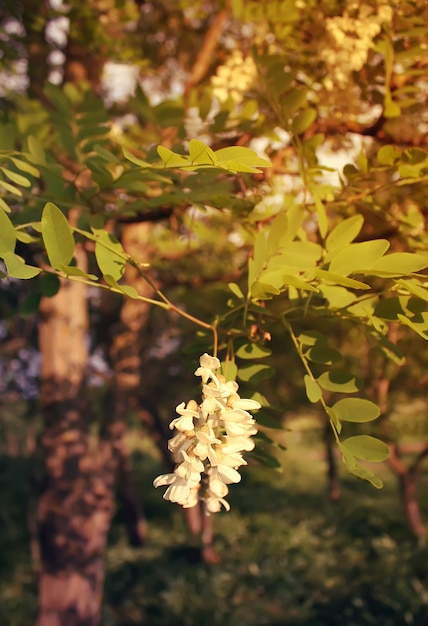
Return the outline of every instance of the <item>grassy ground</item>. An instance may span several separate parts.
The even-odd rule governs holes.
[[[180,509],[162,500],[162,491],[153,489],[150,482],[162,470],[158,460],[144,444],[136,446],[135,459],[136,478],[149,524],[149,542],[144,548],[132,549],[128,546],[119,510],[112,528],[107,559],[107,571],[102,626],[321,626],[425,626],[428,622],[428,549],[417,545],[407,530],[397,496],[395,480],[384,467],[381,471],[386,487],[381,491],[342,473],[342,499],[333,505],[326,499],[325,470],[320,444],[312,436],[289,433],[287,437],[288,452],[282,453],[283,473],[253,466],[246,469],[242,483],[231,487],[232,512],[219,514],[215,520],[215,545],[222,559],[221,565],[209,566],[194,561],[192,547]],[[26,491],[25,468],[21,468],[22,484],[18,485],[16,470],[13,476],[2,471],[0,522],[4,527],[0,535],[0,626],[30,626],[33,622],[36,597],[27,546],[28,542],[25,513],[29,495]],[[421,495],[428,489],[428,477],[421,481]],[[428,520],[428,501],[422,497],[423,508]]]
[[[140,457],[138,464],[142,490],[146,495],[146,509],[149,522],[150,542],[146,548],[131,551],[125,544],[122,528],[116,526],[113,531],[114,542],[109,551],[106,601],[103,626],[132,626],[144,623],[153,626],[281,626],[392,626],[428,624],[428,550],[417,546],[406,527],[397,495],[395,482],[386,468],[380,470],[386,486],[381,492],[341,471],[343,491],[341,500],[333,505],[326,500],[325,467],[319,445],[314,440],[308,453],[307,437],[289,434],[289,450],[282,455],[284,467],[282,473],[256,467],[247,468],[242,484],[231,487],[232,513],[218,515],[215,520],[216,536],[215,545],[222,558],[221,565],[211,566],[190,562],[189,541],[180,512],[175,506],[161,501],[161,493],[150,489],[150,482],[158,471],[152,458]],[[420,487],[426,490],[427,481]]]

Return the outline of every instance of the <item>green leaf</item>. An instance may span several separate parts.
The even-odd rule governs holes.
[[[314,276],[334,285],[352,288],[362,290],[369,290],[370,286],[360,281],[355,280],[348,277],[333,273],[329,271],[323,270],[316,268],[313,272]]]
[[[332,408],[339,419],[343,421],[361,423],[372,421],[379,417],[380,413],[379,407],[374,403],[366,399],[354,398],[346,398],[340,400],[334,404]]]
[[[43,149],[42,144],[34,137],[31,135],[27,137],[27,141],[28,149],[33,161],[38,165],[46,165],[46,160],[45,153]]]
[[[87,273],[79,267],[67,265],[60,265],[58,269],[65,273],[67,277],[78,277],[83,278],[89,281],[97,281],[98,279],[97,275]]]
[[[73,257],[75,244],[71,228],[65,216],[57,206],[48,201],[43,210],[41,223],[43,240],[50,263],[53,268],[58,269],[60,265],[68,265]]]
[[[428,314],[422,314],[423,322],[416,322],[409,319],[403,315],[399,314],[397,316],[401,323],[411,328],[415,332],[423,338],[428,340]]]
[[[394,165],[400,158],[401,154],[399,150],[396,146],[392,145],[385,145],[380,148],[377,153],[377,158],[379,162],[383,165]]]
[[[389,448],[384,442],[370,435],[357,435],[344,440],[341,444],[341,449],[344,447],[355,457],[362,460],[372,462],[381,462],[386,460],[389,455]]]
[[[107,284],[111,287],[113,292],[121,293],[133,299],[139,299],[139,295],[135,288],[131,286],[119,284],[113,277],[108,275],[104,275],[104,279]]]
[[[292,122],[291,127],[291,131],[295,134],[301,134],[305,132],[312,124],[316,120],[317,116],[317,110],[313,108],[308,108],[298,113]]]
[[[284,274],[283,277],[283,285],[288,286],[294,287],[297,289],[303,290],[310,291],[314,293],[319,293],[319,289],[306,282],[302,279],[292,275]],[[263,279],[266,277],[263,275]]]
[[[337,309],[343,308],[348,306],[355,302],[356,295],[343,287],[339,286],[325,285],[321,285],[320,288],[323,298],[327,300],[329,304],[329,306],[332,310]]]
[[[420,285],[419,281],[414,279],[404,280],[398,280],[398,286],[402,288],[421,299],[428,302],[428,289]]]
[[[393,118],[400,117],[401,113],[401,109],[399,105],[391,99],[390,95],[389,97],[385,97],[384,106],[384,117],[387,118]]]
[[[252,363],[252,364],[240,366],[239,368],[237,377],[244,382],[249,382],[255,384],[271,377],[276,373],[273,367],[261,364]]]
[[[386,274],[390,276],[401,276],[419,271],[428,267],[428,257],[418,254],[406,252],[397,252],[385,256],[378,260],[370,269],[370,274],[374,274],[378,272],[382,275]]]
[[[288,266],[293,266],[302,269],[314,266],[322,255],[322,247],[316,243],[300,241],[294,241],[288,244],[287,244],[282,255],[284,262]]]
[[[360,243],[351,243],[345,249],[341,249],[332,259],[328,270],[332,273],[346,276],[353,273],[363,273],[371,268],[384,254],[390,246],[390,242],[380,238],[379,240],[367,241]]]
[[[144,161],[140,159],[133,154],[126,148],[122,148],[123,154],[126,159],[142,168],[147,168],[151,167],[151,164]],[[159,151],[158,149],[158,153],[159,155]]]
[[[260,173],[259,167],[271,167],[271,162],[258,156],[256,152],[252,149],[240,146],[233,146],[231,147],[223,148],[218,150],[213,153],[215,157],[217,166],[232,172],[239,172]]]
[[[282,467],[280,462],[277,458],[263,450],[258,446],[253,450],[252,457],[254,458],[261,464],[271,468],[278,469]]]
[[[229,381],[236,380],[237,373],[238,369],[236,364],[235,362],[231,360],[226,360],[228,361],[222,361],[221,364],[221,371],[226,380],[226,382]]]
[[[32,165],[22,160],[15,157],[9,157],[16,167],[22,171],[27,173],[34,177],[38,178],[40,174],[37,168],[36,168]]]
[[[339,362],[343,359],[339,352],[323,343],[319,342],[312,347],[308,349],[305,353],[306,358],[314,362],[327,365],[331,365]]]
[[[239,286],[235,283],[232,282],[227,284],[229,288],[236,297],[239,300],[243,300],[245,297],[242,291]]]
[[[309,330],[301,333],[298,337],[299,343],[306,346],[313,346],[318,343],[326,344],[326,337],[322,334],[320,332],[316,331]]]
[[[311,403],[316,403],[321,399],[322,395],[322,390],[319,384],[308,375],[304,375],[304,379],[306,394],[308,398]]]
[[[340,434],[342,429],[342,426],[340,421],[335,413],[331,407],[326,407],[326,411],[329,417],[331,422],[334,426],[338,434]]]
[[[331,231],[326,240],[326,247],[328,251],[344,248],[355,239],[361,230],[364,223],[364,218],[360,215],[356,215],[341,222]]]
[[[281,98],[281,110],[285,121],[287,122],[297,110],[306,104],[306,100],[308,91],[306,88],[297,87],[287,95]]]
[[[267,357],[271,355],[271,350],[263,346],[253,342],[247,343],[239,347],[239,348],[236,352],[236,356],[242,359],[250,359],[263,358]]]
[[[17,240],[23,243],[28,244],[33,243],[40,242],[40,238],[35,236],[33,236],[28,233],[24,231],[17,230],[16,232],[16,236]]]
[[[11,209],[10,208],[3,198],[0,195],[0,208],[4,210],[4,212],[9,213],[11,213]]]
[[[383,487],[383,483],[381,479],[372,472],[363,466],[355,465],[355,467],[351,470],[351,474],[357,477],[367,481],[371,483],[375,488],[380,489]]]
[[[59,291],[61,283],[58,277],[54,274],[45,273],[40,276],[39,283],[40,290],[44,296],[53,297]]]
[[[19,279],[30,279],[38,275],[42,271],[38,268],[33,266],[27,265],[23,259],[19,256],[12,252],[6,252],[2,255],[9,276]]]
[[[320,375],[317,379],[317,381],[322,388],[328,391],[343,393],[354,393],[359,391],[361,387],[361,383],[354,376],[343,370],[329,370]]]
[[[31,181],[22,175],[12,171],[7,168],[3,167],[0,168],[0,169],[6,177],[14,183],[21,186],[26,187],[30,187],[31,185]]]
[[[22,191],[18,188],[4,180],[0,180],[0,187],[1,187],[10,193],[17,196],[22,197]]]
[[[212,166],[216,164],[216,157],[214,153],[211,148],[200,141],[193,138],[189,143],[189,151],[190,159],[193,165],[203,165]]]
[[[94,230],[97,239],[95,245],[95,254],[98,265],[102,274],[111,276],[117,282],[123,275],[126,264],[126,255],[120,242],[111,234],[104,230]]]
[[[356,460],[354,455],[342,442],[338,442],[338,446],[343,458],[343,460],[346,466],[351,473],[353,472],[353,471],[357,466]]]
[[[14,252],[17,238],[15,229],[12,223],[4,210],[0,206],[0,257],[6,252]]]
[[[184,157],[162,146],[158,146],[157,149],[159,156],[163,162],[165,167],[171,168],[178,167],[190,167],[191,163],[187,157]]]

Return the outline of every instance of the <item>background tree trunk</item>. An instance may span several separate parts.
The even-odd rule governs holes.
[[[42,300],[40,312],[39,337],[40,350],[42,354],[41,397],[45,420],[43,443],[45,458],[45,488],[40,500],[38,517],[40,548],[39,608],[37,626],[96,626],[99,622],[103,582],[103,556],[112,508],[111,495],[97,469],[96,458],[91,451],[90,421],[86,402],[87,347],[86,343],[88,323],[86,289],[84,285],[69,281],[63,283],[57,295]],[[79,245],[76,250],[76,259],[80,267],[85,268],[87,256]]]

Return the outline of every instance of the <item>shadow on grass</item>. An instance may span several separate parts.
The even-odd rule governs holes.
[[[116,540],[109,550],[104,625],[127,626],[146,624],[153,626],[235,626],[237,622],[243,626],[405,626],[409,625],[425,626],[428,622],[428,550],[418,548],[405,526],[393,481],[389,481],[383,491],[376,491],[367,484],[347,477],[342,482],[342,499],[333,505],[326,498],[322,461],[309,467],[304,461],[286,468],[283,475],[253,467],[248,468],[240,485],[232,485],[230,492],[231,513],[216,516],[216,547],[222,558],[222,563],[215,567],[190,562],[188,549],[191,544],[180,511],[173,505],[162,501],[162,494],[149,488],[153,477],[161,470],[152,459],[136,459],[141,492],[147,494],[145,505],[150,527],[149,546],[133,552],[126,547],[122,530],[116,528]]]

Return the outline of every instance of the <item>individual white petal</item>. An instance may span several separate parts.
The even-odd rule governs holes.
[[[168,441],[168,448],[172,454],[175,461],[183,461],[182,451],[187,451],[192,442],[192,437],[187,437],[184,433],[180,432]]]
[[[243,435],[233,436],[228,436],[224,437],[223,444],[223,449],[227,455],[235,452],[246,451],[250,451],[254,449],[255,445],[254,440],[249,437]]]
[[[257,410],[261,408],[261,404],[255,400],[239,398],[239,399],[233,402],[233,408],[235,408],[253,411],[253,410]]]
[[[222,504],[226,510],[230,512],[230,505],[225,499],[216,497],[212,495],[207,495],[206,500],[205,498],[206,508],[208,513],[215,513],[220,511]]]
[[[170,485],[162,497],[166,500],[170,500],[171,502],[175,502],[179,504],[182,504],[186,502],[190,494],[190,487],[184,479],[178,479],[174,484]]]
[[[226,484],[218,479],[216,476],[210,476],[209,481],[209,492],[213,494],[217,497],[221,498],[227,495],[229,490]]]
[[[171,473],[167,474],[159,475],[153,482],[154,487],[156,488],[160,486],[169,485],[170,485],[174,482],[176,478],[176,474],[174,473]]]
[[[219,465],[211,470],[212,474],[211,475],[216,477],[223,482],[227,484],[233,483],[237,483],[241,481],[241,475],[234,469],[225,465]]]
[[[200,358],[200,366],[206,368],[213,370],[217,370],[220,366],[220,362],[218,358],[216,357],[211,356],[206,353],[204,353]]]

